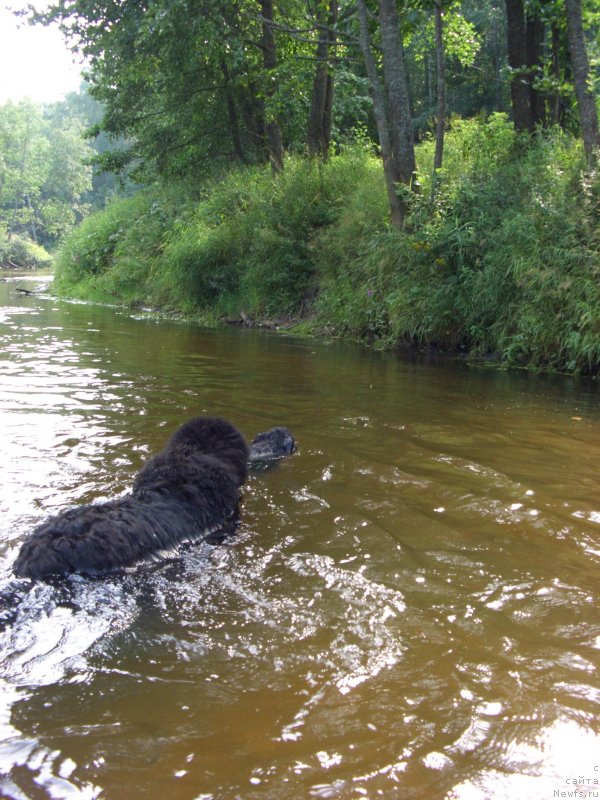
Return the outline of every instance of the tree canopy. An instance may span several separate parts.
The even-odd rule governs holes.
[[[93,152],[91,147],[82,138],[83,125],[80,120],[64,113],[64,109],[58,105],[44,109],[28,101],[15,104],[10,102],[0,107],[0,225],[8,239],[14,234],[27,234],[35,243],[52,244],[73,227],[86,211],[85,194],[91,189],[91,168],[89,161]]]
[[[444,81],[444,112],[464,115],[512,109],[517,130],[533,130],[536,126],[557,123],[574,127],[579,116],[584,130],[595,108],[575,109],[575,98],[595,97],[594,84],[598,80],[597,2],[581,9],[580,0],[493,0],[475,4],[472,0],[299,0],[144,0],[59,0],[35,17],[38,21],[58,21],[69,40],[89,61],[90,93],[106,108],[98,129],[126,141],[128,147],[103,153],[101,164],[115,171],[127,169],[144,182],[159,177],[180,177],[194,184],[218,163],[269,161],[280,170],[283,151],[306,151],[326,157],[329,147],[364,132],[379,142],[385,162],[385,125],[391,138],[390,182],[411,185],[412,165],[409,140],[401,145],[397,137],[419,137],[439,114],[439,84]],[[569,34],[578,15],[581,22],[576,40]],[[438,25],[437,51],[443,46],[442,62],[436,53],[436,9]],[[379,81],[382,87],[377,120],[377,89]],[[592,140],[598,139],[592,119]]]

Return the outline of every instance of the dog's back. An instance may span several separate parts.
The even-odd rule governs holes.
[[[133,491],[124,497],[101,504],[78,507],[51,518],[37,528],[24,543],[13,567],[15,574],[20,577],[40,578],[77,572],[103,572],[132,564],[155,551],[172,547],[183,540],[199,538],[228,523],[237,510],[239,488],[247,477],[248,446],[242,434],[230,423],[220,418],[199,417],[184,424],[171,438],[163,450],[143,467],[135,481]]]

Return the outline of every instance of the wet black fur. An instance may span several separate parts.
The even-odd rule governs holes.
[[[183,541],[203,539],[216,530],[228,526],[237,513],[239,488],[247,478],[248,445],[240,432],[226,420],[209,417],[199,417],[184,424],[172,437],[163,450],[146,464],[136,477],[132,491],[124,497],[101,504],[87,505],[71,509],[50,519],[35,529],[23,545],[12,569],[18,577],[41,578],[72,573],[101,573],[136,563],[156,551],[168,549]]]
[[[290,431],[286,427],[279,426],[257,435],[250,446],[250,466],[254,468],[260,468],[263,464],[266,466],[275,459],[291,454],[295,448],[295,441]]]

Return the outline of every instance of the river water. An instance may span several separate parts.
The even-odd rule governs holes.
[[[242,330],[212,330],[113,309],[17,293],[16,286],[36,287],[36,282],[12,278],[0,284],[0,397],[2,464],[0,487],[0,587],[11,586],[10,567],[22,539],[40,519],[78,503],[105,499],[127,491],[137,470],[183,420],[202,413],[225,415],[249,437],[278,423],[293,430],[299,450],[272,471],[252,475],[243,492],[242,522],[237,535],[221,546],[197,545],[166,561],[97,580],[72,579],[59,585],[37,584],[19,600],[14,621],[0,635],[0,797],[5,798],[105,798],[109,800],[294,800],[306,798],[406,798],[471,800],[600,796],[600,407],[596,384],[439,364],[411,363],[356,347]]]

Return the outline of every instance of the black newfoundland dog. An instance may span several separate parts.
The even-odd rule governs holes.
[[[121,498],[104,503],[77,507],[51,518],[36,528],[24,543],[13,566],[14,573],[19,577],[39,579],[66,575],[73,572],[97,574],[132,565],[162,550],[169,550],[181,542],[203,540],[216,532],[232,527],[237,519],[240,486],[247,478],[248,462],[262,463],[293,451],[295,442],[286,428],[275,428],[256,437],[250,449],[241,433],[226,420],[213,417],[198,417],[182,425],[159,454],[149,460],[136,477],[132,491]]]

